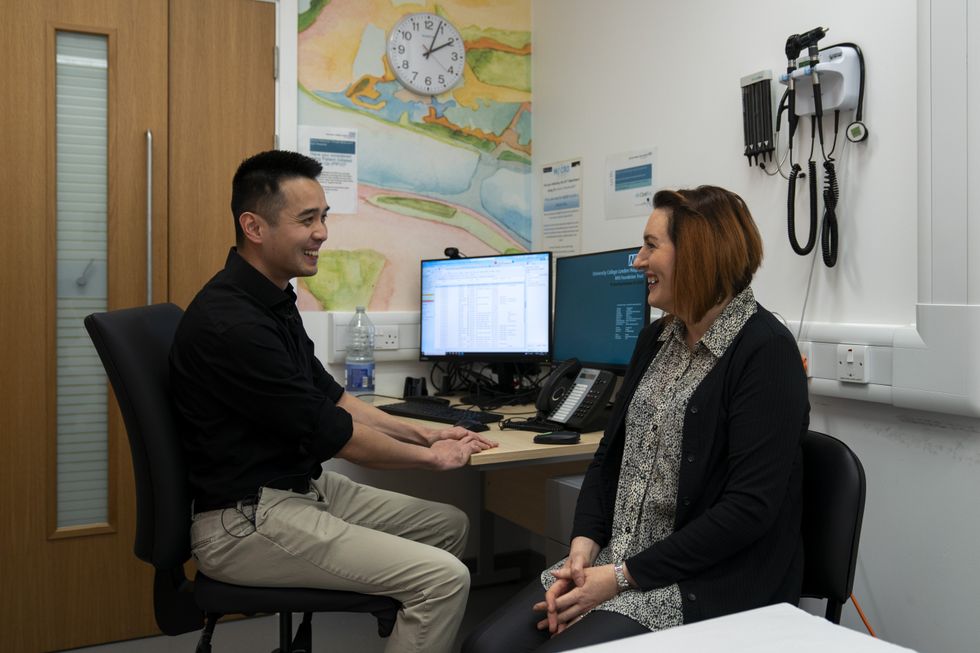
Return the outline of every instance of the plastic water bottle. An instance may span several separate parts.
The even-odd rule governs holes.
[[[375,393],[375,374],[374,345],[375,327],[366,314],[364,306],[356,306],[356,312],[349,325],[348,330],[349,340],[345,362],[346,390],[354,395],[371,394]]]

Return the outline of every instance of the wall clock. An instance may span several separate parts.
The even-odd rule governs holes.
[[[461,80],[465,61],[465,47],[459,31],[445,19],[433,13],[414,13],[403,16],[388,35],[387,54],[390,67],[400,82],[413,92],[424,95],[437,95],[454,87]]]

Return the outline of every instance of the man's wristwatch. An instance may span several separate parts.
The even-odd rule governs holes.
[[[632,588],[625,574],[624,567],[624,562],[620,562],[613,565],[618,590],[619,594]]]

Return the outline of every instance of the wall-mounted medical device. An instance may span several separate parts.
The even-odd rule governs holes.
[[[740,82],[742,90],[743,114],[743,131],[745,146],[744,153],[750,165],[757,165],[763,162],[771,162],[776,147],[773,133],[771,71],[765,70],[743,77]]]
[[[818,73],[821,88],[822,108],[824,112],[838,110],[842,111],[857,110],[861,86],[861,69],[857,50],[849,46],[837,45],[819,51],[817,64],[807,63],[793,71],[790,75],[781,75],[780,83],[787,84],[790,76],[795,80],[796,99],[795,112],[797,116],[815,115],[813,88],[814,73]]]
[[[760,158],[754,148],[755,139],[750,138],[752,125],[766,123],[770,118],[771,106],[759,84],[757,94],[747,82],[756,82],[767,77],[761,73],[742,79],[743,95],[743,123],[746,139],[745,155],[771,176],[780,175],[788,181],[787,210],[787,226],[790,243],[795,253],[804,257],[814,250],[819,229],[822,258],[828,268],[836,265],[838,254],[838,216],[839,188],[835,160],[842,113],[853,112],[853,119],[844,131],[845,137],[854,143],[867,139],[868,131],[863,122],[865,71],[862,49],[852,43],[841,43],[822,48],[818,45],[828,32],[827,27],[817,27],[803,33],[790,35],[785,42],[786,72],[778,78],[787,87],[777,105],[773,145],[777,150],[781,133],[786,133],[786,150],[782,156],[776,155],[776,170],[767,169],[768,151]],[[806,243],[801,245],[797,239],[795,210],[797,182],[806,179],[809,192],[809,219]],[[794,158],[794,147],[801,118],[809,121],[810,142],[804,166]],[[833,130],[826,136],[824,115],[833,112]],[[818,159],[822,159],[823,189],[818,182]],[[822,198],[824,215],[820,218],[819,203]],[[783,166],[788,160],[788,171],[784,172]]]

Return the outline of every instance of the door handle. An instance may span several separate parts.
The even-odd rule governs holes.
[[[152,278],[153,270],[153,218],[152,214],[153,204],[153,136],[151,130],[146,130],[146,185],[147,189],[146,196],[146,238],[147,274],[146,278],[147,302],[148,306],[153,303],[153,282]]]

